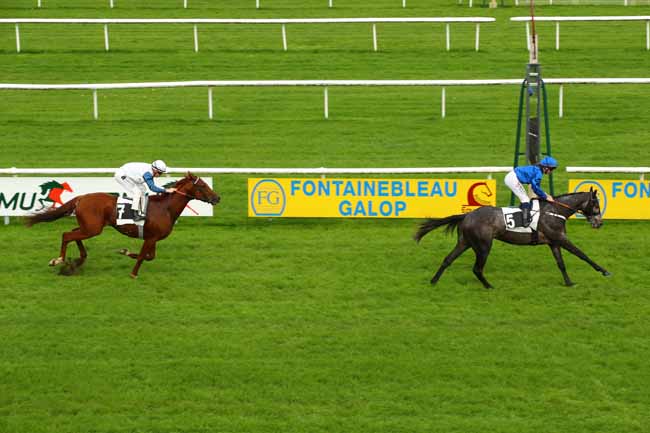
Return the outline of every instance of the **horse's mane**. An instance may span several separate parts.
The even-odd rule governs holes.
[[[581,191],[579,192],[567,193],[555,196],[554,195],[554,199],[559,199],[564,197],[568,197],[580,194],[589,193],[588,191]]]
[[[171,181],[163,185],[164,188],[174,187],[179,188],[189,182],[193,182],[197,177],[188,171],[184,177],[176,181]],[[148,198],[155,202],[165,200],[169,195],[153,195]]]

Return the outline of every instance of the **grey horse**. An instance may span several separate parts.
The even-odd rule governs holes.
[[[602,226],[602,217],[597,193],[593,188],[588,192],[580,192],[567,194],[555,197],[555,202],[540,201],[540,216],[537,231],[532,233],[522,233],[507,231],[501,208],[489,206],[481,207],[469,213],[449,216],[444,218],[430,219],[421,224],[413,237],[418,243],[428,232],[446,225],[446,233],[451,233],[456,229],[458,236],[457,244],[451,252],[444,260],[436,273],[431,280],[431,284],[436,284],[447,267],[464,252],[471,247],[476,256],[473,272],[486,288],[493,288],[483,275],[483,270],[492,246],[493,239],[516,245],[549,245],[567,286],[574,285],[567,273],[561,252],[563,248],[588,263],[604,276],[610,276],[609,272],[593,261],[569,240],[566,233],[566,220],[576,212],[582,213],[595,229]]]

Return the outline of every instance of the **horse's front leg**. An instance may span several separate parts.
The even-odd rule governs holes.
[[[152,261],[155,257],[155,248],[156,240],[145,240],[142,247],[139,255],[138,255],[136,263],[130,275],[134,279],[138,277],[138,272],[143,260]]]
[[[560,241],[560,246],[568,251],[591,265],[595,270],[599,272],[604,276],[610,276],[611,274],[606,270],[593,261],[584,253],[567,239],[566,238]]]
[[[556,261],[558,267],[562,273],[566,286],[570,286],[575,285],[570,279],[566,271],[566,269],[561,253],[561,247],[557,244],[548,244],[551,250]]]

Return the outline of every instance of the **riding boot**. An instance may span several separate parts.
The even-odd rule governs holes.
[[[532,221],[531,208],[531,203],[529,202],[527,203],[522,203],[520,207],[522,210],[522,217],[523,227],[528,227]]]

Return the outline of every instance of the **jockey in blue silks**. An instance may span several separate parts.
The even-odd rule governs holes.
[[[554,169],[558,167],[558,163],[553,157],[547,156],[541,160],[538,164],[525,166],[520,166],[516,167],[505,176],[505,183],[519,199],[521,203],[520,206],[523,212],[523,218],[524,226],[528,226],[531,221],[531,201],[523,185],[530,184],[534,192],[540,199],[552,202],[554,201],[553,197],[545,192],[541,187],[542,175],[551,173]]]
[[[146,196],[147,188],[156,193],[171,193],[175,191],[175,188],[161,188],[156,185],[153,179],[167,172],[167,167],[164,161],[160,160],[156,160],[152,164],[135,162],[125,164],[117,170],[114,176],[115,180],[122,186],[133,199],[132,208],[136,213],[136,219],[143,219],[145,216],[145,206],[144,201]]]

